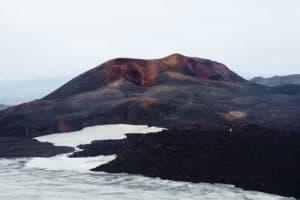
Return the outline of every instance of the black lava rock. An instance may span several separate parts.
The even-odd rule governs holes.
[[[139,174],[147,176],[180,181],[201,182],[232,184],[245,189],[254,190],[286,196],[300,197],[300,134],[292,132],[289,133],[248,127],[242,131],[237,131],[229,134],[228,131],[210,132],[205,132],[198,129],[192,130],[172,130],[156,133],[144,135],[138,134],[128,134],[127,139],[118,140],[96,141],[89,145],[82,145],[83,151],[77,152],[72,155],[74,157],[79,157],[117,154],[117,158],[111,162],[93,169],[95,171],[103,171],[113,173],[122,173]]]

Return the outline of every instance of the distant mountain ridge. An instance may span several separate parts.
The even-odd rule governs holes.
[[[281,86],[286,85],[300,85],[300,74],[292,74],[294,75],[280,76],[274,76],[269,78],[257,77],[254,78],[250,80],[250,81],[254,83],[263,85],[271,87]]]
[[[2,110],[8,107],[7,105],[0,104],[0,110]]]

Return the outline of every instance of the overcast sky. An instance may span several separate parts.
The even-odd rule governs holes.
[[[300,73],[300,11],[300,0],[294,0],[135,0],[22,0],[0,0],[0,79],[34,79],[44,77],[60,77],[77,75],[109,59],[118,57],[158,58],[176,52],[191,56],[204,57],[224,63],[233,70],[238,72],[245,76]]]

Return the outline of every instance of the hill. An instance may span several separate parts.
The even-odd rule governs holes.
[[[300,125],[298,124],[300,110],[298,106],[299,93],[288,94],[275,89],[254,84],[245,80],[221,63],[205,59],[184,56],[179,54],[174,54],[164,58],[148,60],[124,58],[117,58],[104,63],[75,78],[42,99],[12,107],[0,113],[0,136],[28,136],[32,137],[57,132],[73,131],[89,126],[101,124],[122,123],[146,124],[170,128],[175,127],[185,128],[196,127],[209,130],[234,129],[253,123],[267,127],[289,129],[298,129]]]
[[[250,80],[251,82],[267,86],[273,87],[277,86],[290,85],[300,85],[300,75],[298,74],[293,74],[295,75],[280,76],[276,76],[268,78],[258,77],[256,77]]]

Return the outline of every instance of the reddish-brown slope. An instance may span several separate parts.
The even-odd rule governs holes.
[[[89,91],[99,88],[112,82],[120,79],[124,79],[140,86],[146,87],[154,85],[156,82],[158,75],[163,72],[179,72],[184,75],[192,76],[197,78],[215,80],[229,82],[243,82],[245,80],[233,72],[224,65],[217,62],[205,59],[184,56],[179,54],[174,54],[161,59],[145,60],[140,59],[120,58],[114,59],[104,63],[97,67],[83,74],[72,80],[57,90],[45,97],[45,99],[51,99],[62,98]]]

